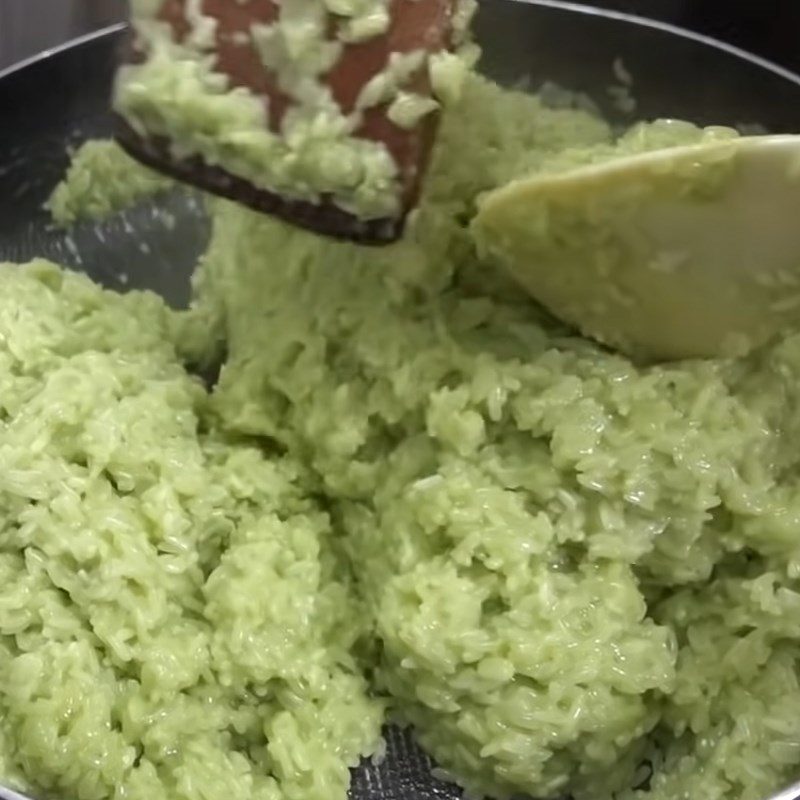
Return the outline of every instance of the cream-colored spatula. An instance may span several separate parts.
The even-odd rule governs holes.
[[[472,228],[483,253],[500,261],[528,292],[559,317],[579,328],[582,333],[623,351],[655,360],[737,354],[762,343],[781,329],[800,324],[800,135],[749,137],[659,150],[553,174],[541,174],[511,183],[484,196]]]

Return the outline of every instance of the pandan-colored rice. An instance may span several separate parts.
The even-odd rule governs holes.
[[[108,140],[90,140],[77,149],[72,157],[65,180],[57,186],[47,203],[47,207],[57,225],[67,226],[81,219],[98,220],[125,209],[139,201],[170,189],[174,183],[157,173],[143,167],[131,158],[113,142]]]
[[[474,249],[468,227],[478,194],[518,175],[612,150],[610,130],[586,112],[553,109],[475,78],[445,124],[424,201],[405,241],[384,251],[333,244],[218,200],[210,204],[215,232],[197,278],[196,315],[226,342],[227,358],[211,396],[183,370],[174,346],[182,321],[147,294],[121,298],[43,265],[1,272],[2,391],[2,580],[0,584],[0,771],[20,785],[87,800],[144,796],[344,797],[348,765],[375,748],[383,698],[393,719],[409,724],[444,771],[473,794],[602,800],[760,800],[800,772],[800,471],[800,337],[791,334],[745,359],[643,367],[579,338],[547,316]],[[697,129],[655,127],[650,142],[685,141],[706,135]],[[358,668],[367,668],[373,700]]]
[[[800,381],[800,338],[791,337],[743,362],[702,361],[644,368],[568,334],[476,256],[465,228],[477,193],[522,171],[587,159],[587,147],[606,152],[609,132],[583,113],[543,109],[536,100],[473,81],[458,115],[447,120],[426,197],[409,240],[382,253],[331,244],[227,204],[215,205],[214,236],[202,273],[203,296],[222,314],[230,353],[212,402],[229,430],[274,438],[315,469],[330,500],[382,646],[376,684],[390,695],[395,717],[414,725],[420,741],[450,775],[476,795],[593,798],[627,797],[655,764],[649,799],[716,798],[758,800],[795,775],[800,758],[800,695],[793,604],[798,602],[797,436]],[[629,135],[624,145],[633,149],[717,134],[664,124]]]
[[[302,469],[291,458],[269,458],[252,444],[221,439],[214,429],[204,388],[179,365],[171,340],[171,314],[157,297],[145,294],[115,295],[41,261],[26,267],[0,266],[0,460],[0,774],[4,784],[43,795],[84,800],[118,799],[345,798],[350,768],[376,747],[382,716],[381,702],[373,700],[349,650],[367,627],[334,552],[330,520],[303,491]]]

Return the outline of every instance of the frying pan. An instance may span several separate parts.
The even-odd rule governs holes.
[[[23,261],[39,255],[84,271],[101,283],[113,289],[150,288],[178,307],[189,300],[189,276],[209,234],[201,206],[181,192],[167,197],[156,207],[146,203],[103,224],[82,224],[67,233],[53,229],[41,207],[68,164],[68,150],[87,138],[109,135],[108,99],[116,46],[124,28],[115,25],[0,73],[0,260]],[[614,62],[619,59],[634,77],[633,94],[637,101],[635,118],[677,117],[703,124],[758,125],[774,132],[800,132],[800,77],[739,50],[670,26],[622,14],[554,0],[485,0],[475,31],[485,51],[481,70],[506,85],[523,83],[534,90],[546,80],[589,96],[615,122],[626,122],[608,90],[615,81]],[[461,795],[457,789],[431,777],[431,762],[415,747],[409,734],[392,728],[387,731],[387,756],[380,764],[366,763],[354,772],[351,796],[354,800],[453,800]],[[800,788],[780,798],[787,800],[800,796]],[[160,213],[166,203],[171,215]]]

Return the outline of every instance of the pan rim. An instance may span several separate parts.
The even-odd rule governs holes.
[[[705,35],[674,24],[626,12],[605,9],[572,0],[508,0],[515,2],[617,21],[636,27],[640,27],[665,33],[720,51],[767,71],[780,78],[800,87],[800,74],[775,62],[744,49],[711,36]],[[128,23],[121,21],[71,39],[14,63],[0,70],[0,81],[65,52],[100,39],[120,33],[128,27]]]
[[[95,41],[124,31],[129,26],[125,21],[106,26],[70,39],[60,44],[35,53],[0,70],[0,81],[9,78],[26,69],[48,60],[65,52]]]

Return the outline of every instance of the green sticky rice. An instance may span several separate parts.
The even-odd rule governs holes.
[[[450,776],[476,795],[541,797],[759,800],[797,774],[800,761],[800,689],[797,684],[800,527],[796,437],[799,431],[800,339],[792,336],[745,361],[699,361],[644,368],[576,337],[553,321],[476,254],[466,228],[478,193],[517,174],[611,150],[609,130],[582,112],[546,109],[534,98],[503,92],[476,78],[457,112],[446,120],[425,198],[407,241],[380,252],[324,241],[225,203],[215,205],[213,241],[203,266],[200,304],[222,317],[230,352],[212,402],[229,430],[275,439],[316,471],[334,510],[381,646],[376,684],[390,696],[395,718],[413,725],[420,741]],[[694,140],[706,135],[690,126],[661,125],[629,134],[631,148]]]
[[[149,295],[117,296],[44,264],[0,271],[1,412],[0,773],[15,785],[79,800],[148,797],[344,798],[350,764],[376,748],[384,701],[393,720],[409,725],[445,774],[475,795],[614,800],[761,800],[800,774],[800,337],[789,335],[744,359],[692,361],[645,368],[581,338],[546,314],[474,246],[469,227],[481,193],[525,173],[588,160],[617,148],[606,124],[584,111],[548,108],[538,99],[471,77],[459,105],[447,112],[425,195],[405,240],[382,250],[322,240],[221,200],[210,202],[213,237],[198,273],[192,319],[203,321],[210,356],[222,331],[227,353],[218,382],[209,394],[179,363],[186,320]],[[644,149],[704,137],[696,127],[659,125],[636,129],[623,144]]]
[[[41,262],[25,267],[0,266],[0,460],[0,774],[4,783],[37,795],[92,800],[111,798],[345,799],[350,767],[378,745],[382,706],[369,698],[350,649],[366,628],[333,549],[330,522],[302,488],[302,469],[290,458],[269,458],[252,445],[221,439],[214,429],[205,389],[178,364],[171,340],[171,314],[154,295],[105,293],[89,281]]]
[[[79,147],[73,155],[64,181],[59,183],[46,205],[54,221],[61,226],[67,226],[83,219],[101,220],[144,199],[169,190],[174,184],[168,179],[141,166],[124,152],[116,143],[106,140],[90,140]]]

